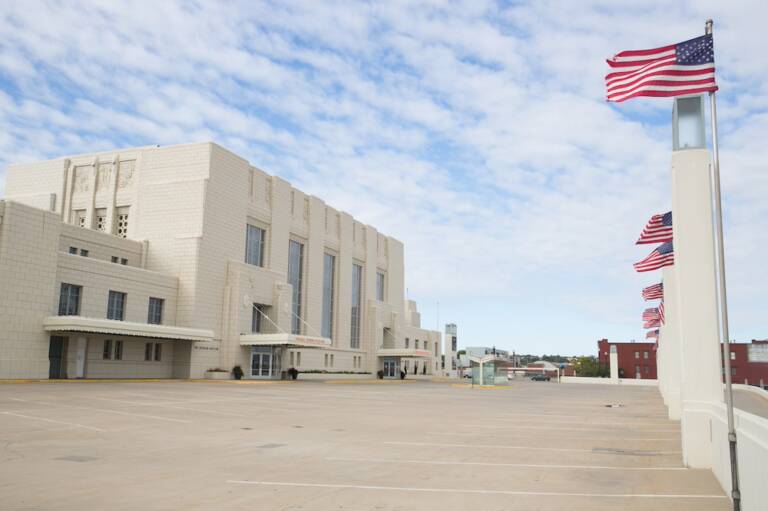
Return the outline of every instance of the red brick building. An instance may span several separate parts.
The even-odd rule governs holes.
[[[600,339],[598,343],[598,360],[601,365],[610,366],[610,346],[616,346],[619,366],[619,377],[624,378],[657,379],[657,373],[655,343],[639,342],[610,342],[606,339]],[[768,340],[752,340],[752,343],[731,343],[731,370],[733,382],[743,384],[768,386]]]
[[[602,339],[598,341],[598,360],[601,365],[610,366],[610,346],[616,346],[618,361],[620,378],[657,379],[657,372],[655,343],[643,342],[610,342],[606,339]]]

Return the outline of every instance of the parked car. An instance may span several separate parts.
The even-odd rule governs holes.
[[[549,376],[545,374],[536,374],[531,377],[532,382],[533,381],[550,381],[550,376]]]

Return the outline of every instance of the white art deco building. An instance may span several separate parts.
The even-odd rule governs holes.
[[[211,369],[241,367],[247,378],[281,378],[288,369],[376,374],[380,369],[388,377],[398,377],[401,369],[420,374],[441,374],[441,333],[422,329],[415,303],[404,299],[403,244],[269,174],[212,142],[165,147],[138,148],[69,157],[8,168],[5,199],[0,202],[0,378],[160,377],[201,378]]]

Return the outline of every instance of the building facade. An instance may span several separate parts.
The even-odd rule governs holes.
[[[751,343],[730,343],[731,368],[732,382],[734,383],[761,386],[768,389],[768,340],[752,340]]]
[[[606,339],[602,339],[598,341],[598,362],[606,367],[610,367],[610,346],[616,346],[618,361],[618,378],[652,379],[657,379],[657,371],[655,343],[643,342],[610,342]]]
[[[215,368],[229,372],[238,365],[248,378],[280,378],[291,368],[301,371],[366,373],[397,377],[406,359],[426,374],[438,374],[442,351],[440,333],[421,329],[415,303],[404,301],[403,244],[256,167],[215,143],[201,143],[164,147],[136,148],[12,166],[7,171],[5,200],[0,202],[0,288],[13,291],[0,293],[0,378],[145,377],[199,378]]]

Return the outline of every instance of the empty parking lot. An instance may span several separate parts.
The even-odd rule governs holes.
[[[0,487],[4,509],[244,509],[335,510],[339,509],[416,510],[599,510],[603,509],[672,510],[729,510],[729,502],[709,471],[682,468],[678,423],[668,421],[656,388],[519,382],[500,390],[480,390],[430,382],[338,384],[311,382],[275,384],[169,382],[0,384]]]

